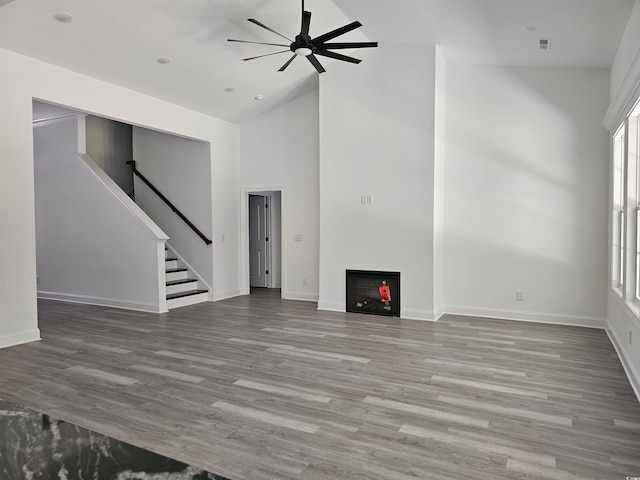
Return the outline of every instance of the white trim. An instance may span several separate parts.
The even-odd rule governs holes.
[[[216,291],[214,291],[212,301],[216,302],[230,298],[232,298],[243,295],[243,294],[240,289],[237,289],[233,290],[229,290],[220,292]]]
[[[164,313],[168,312],[166,305],[166,300],[160,304],[136,302],[125,300],[97,297],[85,295],[69,294],[55,292],[37,291],[37,298],[74,303],[96,305],[140,311],[151,313]]]
[[[0,349],[40,340],[40,330],[37,328],[31,330],[0,336]]]
[[[320,296],[316,293],[299,292],[293,291],[286,291],[286,296],[284,292],[282,294],[282,299],[291,300],[305,301],[312,302],[318,302]]]
[[[336,312],[346,312],[346,308],[344,304],[340,303],[320,302],[319,301],[317,308],[319,310],[331,311]]]
[[[283,234],[285,231],[285,212],[286,208],[285,193],[285,188],[282,186],[260,186],[256,187],[241,187],[240,192],[240,256],[241,260],[240,265],[240,288],[242,296],[250,294],[249,253],[249,231],[248,206],[250,194],[263,194],[266,192],[280,192],[281,248],[281,284],[285,286],[286,258],[287,250],[286,246],[287,240]],[[285,295],[284,290],[281,295]]]
[[[529,322],[586,327],[591,328],[606,329],[608,324],[604,318],[552,313],[542,312],[534,312],[467,306],[446,305],[445,310],[446,314],[510,320]]]
[[[639,402],[640,402],[640,375],[634,366],[631,360],[628,356],[625,349],[621,347],[623,344],[619,339],[617,335],[613,329],[607,327],[606,332],[619,358],[630,383]]]
[[[441,313],[438,317],[435,312],[431,310],[409,309],[401,308],[400,317],[402,319],[425,321],[435,322],[442,315]]]
[[[638,48],[619,88],[612,100],[603,120],[602,124],[607,130],[612,130],[618,126],[631,111],[640,95],[640,48]]]

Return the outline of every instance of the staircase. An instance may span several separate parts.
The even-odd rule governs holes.
[[[191,270],[178,259],[176,255],[168,246],[165,250],[166,293],[167,307],[169,310],[180,307],[208,301],[209,291]]]

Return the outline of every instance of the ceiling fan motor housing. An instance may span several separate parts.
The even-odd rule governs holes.
[[[305,39],[302,35],[297,35],[294,42],[291,43],[290,48],[291,51],[298,55],[307,56],[315,52],[318,49],[311,42],[311,38],[307,36]]]
[[[317,55],[357,64],[362,60],[338,53],[331,50],[375,47],[379,46],[377,42],[361,42],[327,43],[326,42],[362,26],[360,22],[355,21],[312,39],[309,35],[309,30],[312,13],[304,10],[304,0],[302,0],[302,9],[301,28],[300,32],[289,46],[289,50],[295,54],[277,71],[284,71],[297,56],[305,56],[320,74],[326,71],[315,56]],[[249,21],[291,42],[289,38],[250,17]],[[228,39],[228,41],[278,46],[286,47],[286,44],[280,44]],[[287,52],[287,50],[243,59],[244,61]]]

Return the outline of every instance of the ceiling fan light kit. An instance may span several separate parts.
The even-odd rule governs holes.
[[[317,55],[356,64],[361,63],[360,59],[338,53],[331,50],[359,48],[369,48],[378,46],[378,42],[361,42],[327,43],[329,41],[362,26],[361,22],[356,21],[326,33],[313,39],[309,34],[309,29],[312,13],[304,10],[304,0],[302,0],[301,32],[292,40],[267,26],[252,18],[247,20],[289,41],[290,45],[242,40],[227,39],[231,42],[249,43],[254,44],[287,47],[289,49],[267,54],[241,59],[246,61],[293,51],[293,55],[278,71],[282,72],[290,65],[297,56],[305,56],[318,72],[322,73],[326,71],[315,56]]]

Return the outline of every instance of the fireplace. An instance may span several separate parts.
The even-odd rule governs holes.
[[[367,270],[346,270],[346,311],[349,312],[382,315],[400,317],[400,272],[371,271]]]

